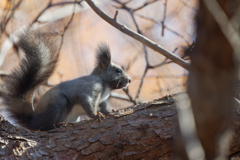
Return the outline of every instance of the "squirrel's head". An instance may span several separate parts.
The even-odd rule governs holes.
[[[111,55],[110,50],[107,44],[105,43],[100,43],[96,51],[97,55],[96,56],[96,66],[94,72],[97,72],[102,78],[110,87],[112,89],[118,89],[123,88],[128,86],[131,81],[131,79],[125,71],[119,66],[111,62]]]

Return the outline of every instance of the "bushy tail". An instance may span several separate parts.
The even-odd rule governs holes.
[[[25,54],[25,58],[22,59],[18,68],[15,69],[10,76],[6,77],[4,87],[5,92],[1,94],[7,106],[7,110],[9,111],[11,116],[21,125],[26,126],[30,123],[33,112],[32,107],[31,98],[36,87],[45,81],[50,77],[54,70],[59,56],[57,48],[54,43],[50,36],[35,30],[28,28],[23,31],[19,36],[19,40],[18,44]]]

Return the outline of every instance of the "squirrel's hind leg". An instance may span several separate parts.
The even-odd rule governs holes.
[[[49,102],[47,106],[44,111],[36,111],[33,115],[30,125],[28,127],[29,129],[38,130],[44,131],[54,129],[56,125],[60,122],[63,122],[66,117],[71,110],[71,106],[69,102],[64,95],[58,95],[58,100],[53,101]]]

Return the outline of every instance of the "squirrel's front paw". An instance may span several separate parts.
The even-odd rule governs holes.
[[[101,122],[103,122],[101,121],[105,119],[105,115],[103,113],[99,112],[98,111],[97,116],[98,120]]]
[[[65,122],[60,122],[55,126],[58,128],[60,128],[62,126],[66,126],[68,124]]]

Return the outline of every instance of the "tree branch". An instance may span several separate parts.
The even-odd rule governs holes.
[[[85,0],[94,11],[103,19],[116,28],[122,32],[139,41],[155,51],[156,51],[161,54],[170,59],[177,64],[181,66],[187,70],[189,69],[189,64],[180,58],[162,47],[158,44],[143,36],[133,31],[124,25],[119,23],[112,18],[110,17],[100,9],[95,4],[92,0]]]
[[[7,12],[5,15],[4,13],[2,20],[0,24],[0,38],[3,32],[4,32],[7,25],[9,21],[13,16],[16,10],[20,5],[22,1],[23,0],[19,0],[19,2],[17,4],[12,7],[10,15],[8,16],[8,12],[10,11],[11,3],[13,2],[9,1],[7,3],[9,4],[5,5],[8,7],[9,5],[9,8],[5,9]]]
[[[72,159],[119,159],[120,156],[123,159],[137,159],[145,157],[152,159],[156,159],[157,157],[168,158],[171,152],[171,144],[173,140],[173,136],[177,130],[177,114],[173,99],[170,95],[165,97],[148,103],[117,111],[112,113],[102,122],[90,120],[84,121],[77,123],[59,124],[59,128],[54,129],[47,132],[32,131],[19,127],[14,127],[0,116],[0,148],[1,146],[0,156],[6,159],[34,159],[39,159],[43,157],[46,159]]]
[[[177,110],[172,96],[168,96],[140,105],[135,105],[129,108],[113,112],[102,122],[87,120],[77,123],[59,124],[58,128],[45,132],[28,130],[21,127],[16,127],[12,125],[1,116],[0,117],[0,148],[1,146],[0,155],[6,159],[39,159],[43,158],[48,159],[75,159],[89,160],[96,159],[120,159],[140,159],[144,158],[151,159],[164,159],[168,160],[172,157],[173,145],[173,137],[175,137],[178,130]],[[240,115],[234,109],[232,119],[231,128],[235,131],[234,136],[228,155],[232,155],[228,158],[230,158],[238,155],[240,142],[240,125]]]
[[[162,36],[164,36],[165,22],[167,9],[167,0],[165,0],[164,8],[164,12],[163,21],[161,22],[162,24],[162,34],[161,32]]]

